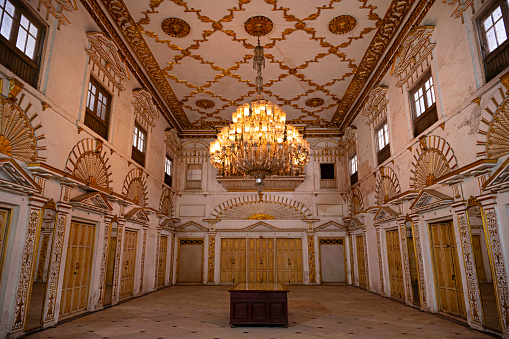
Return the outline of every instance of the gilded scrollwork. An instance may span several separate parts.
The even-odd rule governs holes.
[[[407,243],[406,232],[406,228],[404,223],[399,225],[399,229],[401,248],[403,259],[404,278],[406,295],[406,303],[409,304],[413,301],[411,281],[410,270],[410,265],[409,261]]]
[[[207,282],[210,283],[214,283],[214,279],[215,261],[215,236],[211,235],[209,237],[208,262],[208,271]]]
[[[146,246],[147,238],[148,226],[144,227],[143,226],[143,231],[142,250],[141,262],[140,273],[140,281],[139,294],[143,294],[144,271],[145,262],[145,258]]]
[[[314,236],[308,235],[308,257],[309,277],[309,281],[310,283],[314,283],[316,282],[316,278],[315,257],[315,251]]]
[[[385,295],[385,288],[384,279],[383,268],[382,253],[381,238],[381,233],[379,228],[376,228],[377,248],[379,267],[380,277],[381,295]]]
[[[118,290],[120,275],[120,265],[121,265],[120,261],[122,245],[122,240],[124,232],[124,225],[119,222],[117,230],[117,245],[115,255],[114,274],[113,278],[112,297],[112,304],[116,304],[119,299],[119,290]]]
[[[112,224],[110,220],[109,222],[105,222],[104,232],[103,239],[103,250],[101,256],[101,267],[99,289],[99,298],[97,303],[96,308],[100,308],[103,304],[104,300],[105,286],[106,272],[108,256],[108,251]]]
[[[155,270],[154,289],[157,289],[158,285],[158,278],[159,268],[160,262],[159,264],[160,257],[159,259],[160,250],[161,230],[160,228],[157,228],[156,239],[156,251]]]
[[[370,290],[370,285],[369,268],[369,264],[367,250],[367,232],[365,232],[363,233],[364,251],[365,271],[366,279],[366,289],[369,290]]]
[[[412,222],[414,242],[415,244],[415,249],[417,261],[417,266],[419,278],[420,290],[420,296],[421,308],[426,311],[429,309],[427,301],[426,286],[424,278],[423,261],[423,253],[420,232],[419,222],[418,221]]]

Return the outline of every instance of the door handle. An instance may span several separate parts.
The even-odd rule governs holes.
[[[455,280],[455,275],[452,275],[452,279]]]

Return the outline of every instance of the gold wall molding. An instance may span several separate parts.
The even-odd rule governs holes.
[[[457,18],[461,17],[463,21],[463,14],[469,7],[473,5],[474,1],[475,0],[443,0],[443,2],[448,4],[449,5],[458,5],[451,16]]]
[[[349,126],[349,127],[345,129],[344,133],[341,138],[339,147],[341,151],[341,155],[345,155],[349,156],[356,152],[357,150],[357,128],[353,126]]]
[[[103,188],[107,190],[110,189],[111,177],[111,165],[108,164],[109,159],[107,153],[104,149],[102,140],[97,139],[87,138],[80,141],[75,145],[69,154],[65,167],[65,171],[82,180],[89,184]]]
[[[432,136],[425,136],[420,139],[420,143],[414,152],[413,160],[410,171],[413,183],[409,186],[413,189],[421,189],[434,184],[438,181],[438,179],[458,168],[457,161],[454,152],[448,143],[442,138],[433,134]]]
[[[320,162],[329,162],[334,163],[339,160],[341,153],[340,144],[340,140],[329,138],[321,138],[313,143],[310,148],[313,161]]]
[[[316,277],[315,252],[314,235],[308,235],[308,257],[309,277],[309,283],[315,283],[316,281]]]
[[[391,71],[391,75],[399,77],[399,80],[396,86],[400,87],[406,84],[408,89],[416,79],[420,76],[420,72],[426,71],[430,65],[431,53],[435,46],[431,38],[434,31],[434,26],[417,26],[412,29],[404,39],[394,59],[393,67]]]
[[[362,110],[362,114],[368,118],[366,124],[375,127],[387,116],[388,95],[388,87],[379,85],[372,88],[368,95],[367,101],[365,103]]]
[[[147,189],[146,182],[143,176],[143,170],[136,168],[130,171],[127,175],[124,181],[122,193],[126,198],[132,201],[136,204],[142,207],[146,206],[147,194]]]
[[[214,283],[214,279],[215,261],[215,236],[211,235],[209,235],[208,239],[209,239],[208,260],[208,274],[207,283]]]
[[[119,90],[125,90],[121,83],[123,79],[129,78],[126,66],[118,53],[119,48],[113,40],[108,37],[104,32],[88,32],[86,35],[89,41],[89,47],[85,49],[86,52],[90,59],[103,73],[108,79],[110,83],[105,83],[108,88],[111,84]],[[96,76],[98,74],[96,70]]]
[[[264,191],[267,192],[274,191],[278,192],[285,191],[295,191],[298,187],[305,179],[305,175],[291,176],[281,176],[275,175],[270,177],[265,178]],[[228,192],[256,192],[258,188],[255,182],[252,178],[248,178],[241,176],[217,176],[216,178]]]
[[[39,226],[39,217],[41,212],[40,208],[31,207],[30,209],[23,251],[21,266],[21,270],[18,282],[16,296],[16,301],[14,311],[14,318],[11,332],[15,333],[23,330],[28,309],[28,304],[27,304],[31,289],[33,272],[32,271],[35,252],[37,245]]]
[[[164,141],[167,148],[167,153],[168,153],[174,158],[178,156],[180,151],[181,143],[176,130],[174,128],[169,129],[171,128],[165,130],[165,139]]]
[[[151,94],[147,91],[143,89],[136,89],[132,91],[133,97],[133,103],[134,113],[137,121],[144,126],[147,130],[155,126],[154,120],[159,119],[159,112],[153,101]]]
[[[381,167],[377,173],[377,177],[375,189],[375,194],[376,204],[380,206],[386,204],[389,200],[395,196],[400,194],[401,190],[398,179],[393,169],[389,167]]]
[[[472,319],[471,321],[475,324],[481,325],[482,309],[480,298],[480,292],[478,289],[478,282],[472,249],[470,232],[465,211],[462,211],[457,214],[463,257],[465,268],[466,279],[467,285],[468,297]]]
[[[212,218],[227,220],[245,220],[250,216],[254,214],[267,214],[272,216],[278,220],[293,220],[310,219],[312,215],[311,211],[302,203],[286,197],[265,194],[261,196],[257,195],[246,195],[230,199],[216,206],[211,214]]]

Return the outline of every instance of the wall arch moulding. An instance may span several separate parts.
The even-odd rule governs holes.
[[[174,198],[174,194],[172,194],[172,191],[168,189],[164,189],[161,196],[160,201],[159,208],[159,212],[165,216],[166,217],[171,218],[174,214],[174,204],[173,200]]]
[[[351,216],[355,216],[356,215],[364,212],[364,207],[362,194],[358,186],[357,186],[353,188],[347,193],[347,199],[346,199],[349,203],[348,205]]]
[[[110,165],[108,163],[108,159],[106,151],[104,151],[102,141],[98,139],[85,138],[78,142],[71,151],[66,162],[65,169],[66,172],[71,174],[75,177],[84,181],[89,185],[99,187],[108,190],[110,189],[111,177]]]
[[[477,157],[482,158],[497,159],[505,156],[509,154],[509,97],[505,90],[509,90],[509,73],[502,76],[501,81],[507,89],[499,88],[499,92],[495,93],[482,113],[477,136]]]
[[[432,51],[436,45],[431,40],[435,26],[417,26],[410,31],[403,41],[394,59],[394,63],[390,74],[400,78],[396,86],[401,87],[406,84],[407,88],[411,87],[414,81],[418,79],[422,73],[428,69],[431,64],[432,56]]]
[[[381,167],[377,173],[377,176],[375,190],[375,194],[376,204],[379,206],[386,204],[390,199],[397,195],[401,193],[400,185],[397,177],[395,173],[391,168],[387,167]]]
[[[147,188],[145,179],[143,176],[143,171],[137,168],[131,170],[127,175],[124,181],[122,193],[127,199],[142,207],[146,206],[147,194]]]
[[[264,195],[251,195],[247,196],[243,196],[231,199],[217,206],[210,215],[213,218],[224,220],[299,220],[312,218],[311,212],[306,206],[299,202],[282,196]]]
[[[41,123],[37,113],[33,107],[32,103],[28,100],[24,94],[18,100],[17,97],[22,89],[23,85],[15,79],[10,79],[9,92],[8,97],[0,96],[0,153],[26,163],[39,162],[46,162],[46,152],[45,137]]]
[[[312,158],[315,161],[321,162],[330,161],[335,161],[340,155],[340,141],[335,139],[327,138],[323,138],[314,142],[310,147]]]
[[[420,139],[419,144],[414,153],[413,160],[410,171],[412,176],[413,183],[410,184],[411,188],[419,190],[434,184],[443,176],[458,168],[457,161],[454,152],[448,143],[442,137],[432,135],[434,136],[425,136]]]

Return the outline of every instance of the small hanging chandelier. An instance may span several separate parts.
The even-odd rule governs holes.
[[[308,142],[302,137],[294,126],[285,124],[287,114],[278,106],[269,101],[263,100],[261,92],[263,82],[261,71],[265,66],[265,61],[263,48],[260,44],[260,34],[258,38],[258,44],[254,49],[253,68],[257,70],[256,85],[258,94],[256,100],[238,107],[236,112],[232,114],[233,123],[227,127],[223,127],[217,136],[217,140],[210,143],[210,160],[212,165],[217,168],[220,176],[230,176],[241,175],[254,177],[259,194],[261,194],[266,176],[277,174],[284,175],[298,175],[309,161],[310,147]]]

